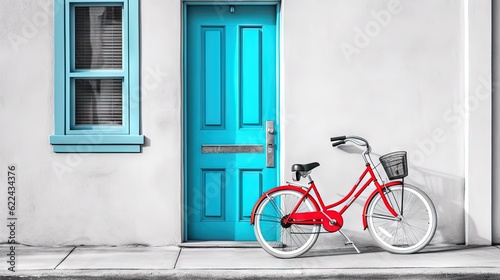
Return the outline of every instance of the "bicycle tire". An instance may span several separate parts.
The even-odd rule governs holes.
[[[283,225],[281,222],[284,217],[291,212],[296,204],[302,197],[304,193],[291,189],[286,190],[279,190],[269,193],[258,207],[255,213],[254,232],[258,241],[266,252],[278,258],[292,258],[297,257],[307,252],[315,243],[318,237],[320,231],[321,225],[301,225],[295,224]],[[300,205],[297,212],[302,212],[317,211],[316,204],[312,202],[312,197],[308,196]]]
[[[437,216],[435,208],[431,200],[423,191],[416,187],[408,184],[404,184],[404,192],[402,185],[391,186],[385,189],[386,197],[393,208],[400,216],[401,220],[390,220],[393,216],[386,207],[381,197],[380,193],[377,193],[370,202],[368,207],[367,214],[368,228],[375,241],[384,249],[392,253],[401,254],[409,254],[417,252],[429,244],[435,233],[437,226]],[[403,194],[403,215],[401,215],[401,194]]]

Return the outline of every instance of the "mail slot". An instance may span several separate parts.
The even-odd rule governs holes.
[[[202,145],[202,153],[208,154],[213,153],[217,154],[220,153],[263,153],[264,149],[263,145]]]

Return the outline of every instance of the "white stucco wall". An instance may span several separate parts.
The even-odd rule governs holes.
[[[17,201],[18,228],[17,241],[25,244],[42,245],[93,244],[144,244],[153,245],[176,244],[181,241],[181,103],[181,3],[175,0],[155,0],[141,1],[141,72],[142,90],[141,94],[142,132],[148,140],[141,154],[54,154],[48,138],[53,132],[53,0],[2,0],[0,7],[1,22],[0,39],[0,128],[2,132],[0,154],[2,193],[6,192],[6,170],[8,164],[15,164],[18,170]],[[6,220],[6,195],[0,195],[0,219]],[[7,242],[7,229],[4,225],[0,230],[0,242]]]
[[[492,243],[492,163],[492,111],[491,84],[492,54],[491,50],[492,42],[492,36],[491,1],[478,0],[465,1],[466,30],[465,73],[465,84],[466,96],[465,105],[467,103],[465,133],[466,137],[465,154],[465,212],[465,236],[466,244],[479,244],[488,245]]]
[[[465,172],[463,56],[463,20],[462,1],[450,0],[393,1],[389,0],[291,0],[282,2],[281,21],[281,87],[282,169],[283,179],[288,179],[290,164],[317,160],[322,165],[312,174],[328,202],[335,200],[350,190],[364,166],[360,156],[330,147],[329,137],[347,134],[363,136],[372,144],[374,157],[396,150],[408,150],[410,162],[410,175],[407,181],[423,188],[435,202],[439,224],[434,243],[464,243],[464,192]],[[52,0],[1,0],[0,57],[0,170],[0,184],[6,186],[6,169],[9,164],[17,165],[17,186],[18,242],[35,245],[99,244],[118,245],[137,243],[151,245],[177,244],[182,241],[182,117],[181,0],[141,0],[141,126],[148,143],[140,154],[54,154],[47,138],[53,133],[53,39]],[[369,234],[361,229],[362,198],[345,215],[345,232],[359,244],[372,244]],[[339,245],[343,240],[339,234],[321,236],[321,243]],[[6,220],[6,195],[0,197],[0,219]],[[7,228],[0,226],[0,242],[7,242]]]
[[[329,136],[357,135],[367,138],[373,147],[373,155],[377,156],[396,150],[409,151],[410,175],[407,181],[423,188],[434,201],[438,214],[439,226],[433,242],[464,243],[464,214],[463,209],[464,187],[464,162],[463,119],[459,108],[463,103],[461,2],[452,0],[442,1],[350,1],[310,0],[305,6],[303,1],[284,1],[282,10],[284,93],[283,103],[285,132],[284,137],[285,153],[284,168],[288,170],[292,163],[318,161],[321,165],[313,174],[324,195],[332,202],[349,191],[364,167],[361,156],[330,148]],[[369,232],[363,232],[361,222],[362,205],[358,202],[346,212],[344,227],[346,233],[356,240],[371,243]],[[322,238],[329,242],[344,242],[339,234]]]

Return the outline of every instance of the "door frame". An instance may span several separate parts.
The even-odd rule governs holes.
[[[182,202],[180,219],[182,242],[188,241],[187,236],[187,208],[184,206],[187,205],[187,139],[187,103],[186,98],[187,94],[186,90],[187,64],[187,43],[186,39],[187,23],[187,7],[196,5],[201,6],[232,5],[236,6],[241,5],[269,5],[276,6],[276,121],[275,125],[278,132],[275,142],[278,147],[275,151],[275,165],[277,177],[276,179],[279,184],[281,177],[282,179],[281,168],[282,159],[281,157],[282,143],[281,136],[283,132],[281,125],[281,119],[282,113],[280,103],[282,97],[281,86],[281,39],[281,30],[280,26],[281,20],[281,1],[197,1],[183,0],[182,10],[181,41],[182,46],[181,48],[182,68],[181,72],[182,80],[182,116],[181,123],[182,147],[181,156],[182,160],[181,189],[181,200]]]

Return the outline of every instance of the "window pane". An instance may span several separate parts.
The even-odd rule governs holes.
[[[75,79],[75,125],[122,125],[122,79]]]
[[[84,7],[76,6],[75,11],[75,69],[122,69],[122,64],[122,6],[100,6]]]

